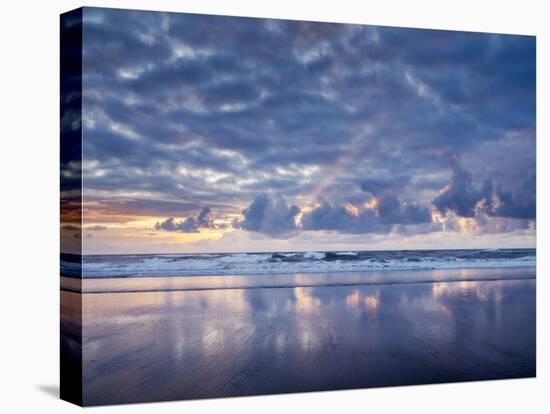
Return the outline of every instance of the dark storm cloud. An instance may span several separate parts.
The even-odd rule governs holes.
[[[430,200],[439,211],[471,217],[478,203],[490,195],[501,200],[485,212],[496,217],[534,219],[534,192],[511,173],[535,169],[535,37],[304,22],[86,8],[84,12],[83,93],[84,156],[89,163],[84,168],[86,191],[139,193],[142,198],[183,201],[191,206],[179,212],[151,199],[149,213],[167,217],[185,217],[201,206],[245,206],[261,191],[294,201],[296,197],[314,193],[328,202],[316,215],[308,217],[310,228],[366,229],[426,222]],[[241,223],[240,228],[277,235],[292,232],[295,215],[292,206],[259,200]],[[375,226],[367,214],[358,225],[339,205],[367,201],[370,196],[380,197]],[[465,162],[463,170],[456,171],[447,189],[438,194],[447,178],[449,153]],[[504,162],[491,157],[498,151],[509,154]],[[199,225],[190,221],[184,228],[194,230]]]

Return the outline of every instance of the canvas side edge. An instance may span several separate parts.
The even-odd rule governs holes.
[[[60,364],[60,399],[82,406],[83,401],[82,382],[82,297],[80,291],[82,271],[82,63],[82,8],[64,13],[60,16],[60,228]],[[64,280],[70,280],[73,289],[69,291],[64,288]]]

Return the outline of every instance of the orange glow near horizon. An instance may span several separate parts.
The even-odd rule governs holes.
[[[218,240],[222,238],[224,234],[233,230],[229,228],[225,228],[211,229],[203,228],[196,232],[166,231],[154,229],[156,224],[167,219],[163,216],[145,216],[117,215],[117,220],[114,220],[112,215],[93,214],[91,220],[89,214],[85,214],[82,227],[84,239],[93,237],[99,240],[107,238],[122,244],[143,240],[144,243],[153,245],[169,243],[187,244],[210,240]],[[183,217],[176,220],[183,220],[187,217]]]

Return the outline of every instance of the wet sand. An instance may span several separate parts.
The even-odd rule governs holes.
[[[535,290],[534,269],[520,269],[525,279],[499,280],[472,280],[395,284],[335,285],[239,288],[224,289],[95,293],[62,292],[62,301],[68,302],[82,300],[83,403],[87,405],[235,396],[263,394],[525,377],[535,376]],[[75,323],[68,314],[63,316],[67,327]],[[487,271],[479,270],[480,279]]]

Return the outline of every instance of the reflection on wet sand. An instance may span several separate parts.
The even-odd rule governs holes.
[[[83,322],[84,404],[100,404],[322,390],[535,376],[535,280],[505,280],[498,281],[429,283],[400,285],[291,287],[287,288],[90,294],[83,294]]]
[[[449,269],[402,271],[389,270],[381,271],[312,273],[256,275],[233,275],[146,277],[87,278],[83,280],[66,277],[61,277],[61,286],[63,290],[86,293],[168,291],[185,290],[247,289],[262,288],[274,288],[330,286],[344,286],[367,285],[422,283],[460,281],[503,280],[532,279],[536,276],[533,268],[488,268],[486,269]]]

